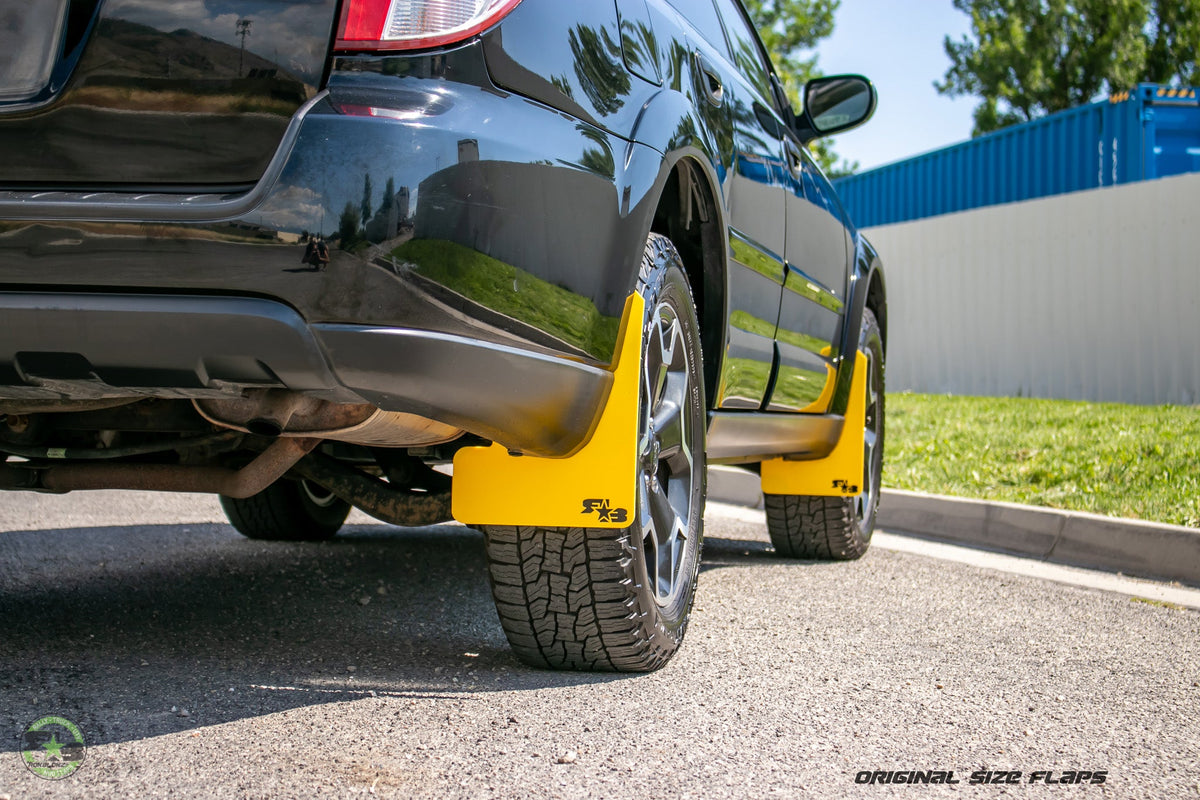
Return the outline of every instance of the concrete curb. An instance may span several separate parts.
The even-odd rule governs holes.
[[[880,529],[1029,557],[1048,562],[1118,572],[1123,574],[1200,586],[1200,531],[1184,527],[998,502],[964,499],[896,490],[883,490],[877,524]],[[758,475],[737,468],[712,467],[708,473],[708,497],[713,500],[759,508],[763,507]]]

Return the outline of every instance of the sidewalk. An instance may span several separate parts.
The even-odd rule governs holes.
[[[1200,587],[1200,531],[1191,528],[998,502],[973,500],[886,489],[881,494],[877,529],[1028,557],[1052,563],[1110,571],[1132,576],[1171,581]],[[752,507],[763,507],[758,475],[733,467],[710,467],[708,474],[708,497],[713,500]]]

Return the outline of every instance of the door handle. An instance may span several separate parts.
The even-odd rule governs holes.
[[[720,73],[712,63],[697,50],[694,54],[697,67],[702,79],[705,96],[709,103],[716,107],[723,106],[724,88]]]
[[[794,176],[798,178],[802,178],[804,167],[804,160],[796,144],[789,139],[785,139],[784,143],[788,165]]]

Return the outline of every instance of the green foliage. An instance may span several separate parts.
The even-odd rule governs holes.
[[[1184,85],[1200,85],[1200,4],[1200,0],[1159,0],[1153,3],[1154,11],[1150,25],[1150,37],[1143,79],[1150,82],[1165,83],[1176,81]]]
[[[1195,466],[1200,460],[1200,407],[1150,407],[1035,399],[955,397],[901,393],[887,395],[887,428],[884,483],[889,487],[958,496],[1005,501],[1200,527],[1200,477]]]
[[[745,0],[744,4],[751,18],[755,22],[764,45],[771,54],[777,72],[790,96],[798,97],[806,81],[821,74],[817,68],[817,56],[806,58],[800,56],[800,51],[814,49],[819,41],[831,35],[834,28],[834,15],[842,0]]]
[[[802,51],[812,51],[820,40],[829,37],[834,29],[834,16],[842,0],[744,0],[745,7],[756,27],[789,96],[796,102],[802,95],[804,84],[809,80],[822,74],[817,65],[817,55],[803,57]],[[828,140],[817,140],[810,145],[810,149],[823,169],[833,178],[851,174],[859,168],[857,162],[839,161]]]
[[[948,36],[943,44],[952,64],[936,90],[950,96],[972,95],[982,99],[975,113],[975,136],[1089,102],[1101,93],[1129,89],[1141,81],[1188,84],[1200,80],[1196,65],[1200,36],[1200,0],[954,0],[954,7],[971,17],[972,34],[957,41]]]

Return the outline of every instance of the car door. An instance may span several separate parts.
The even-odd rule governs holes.
[[[775,358],[775,330],[784,278],[786,176],[778,118],[772,107],[768,68],[740,8],[729,0],[716,0],[725,33],[710,62],[701,50],[700,72],[720,82],[721,103],[727,110],[733,129],[732,146],[724,186],[727,208],[727,245],[729,325],[716,408],[759,410],[767,399]],[[704,0],[697,0],[688,7],[689,18],[704,19],[715,8]]]
[[[839,348],[849,276],[848,230],[844,213],[831,185],[806,148],[788,133],[783,141],[788,160],[785,258],[787,272],[782,295],[776,337],[779,354],[778,374],[766,409],[773,411],[824,412],[828,406],[833,385],[834,368],[841,355]]]

